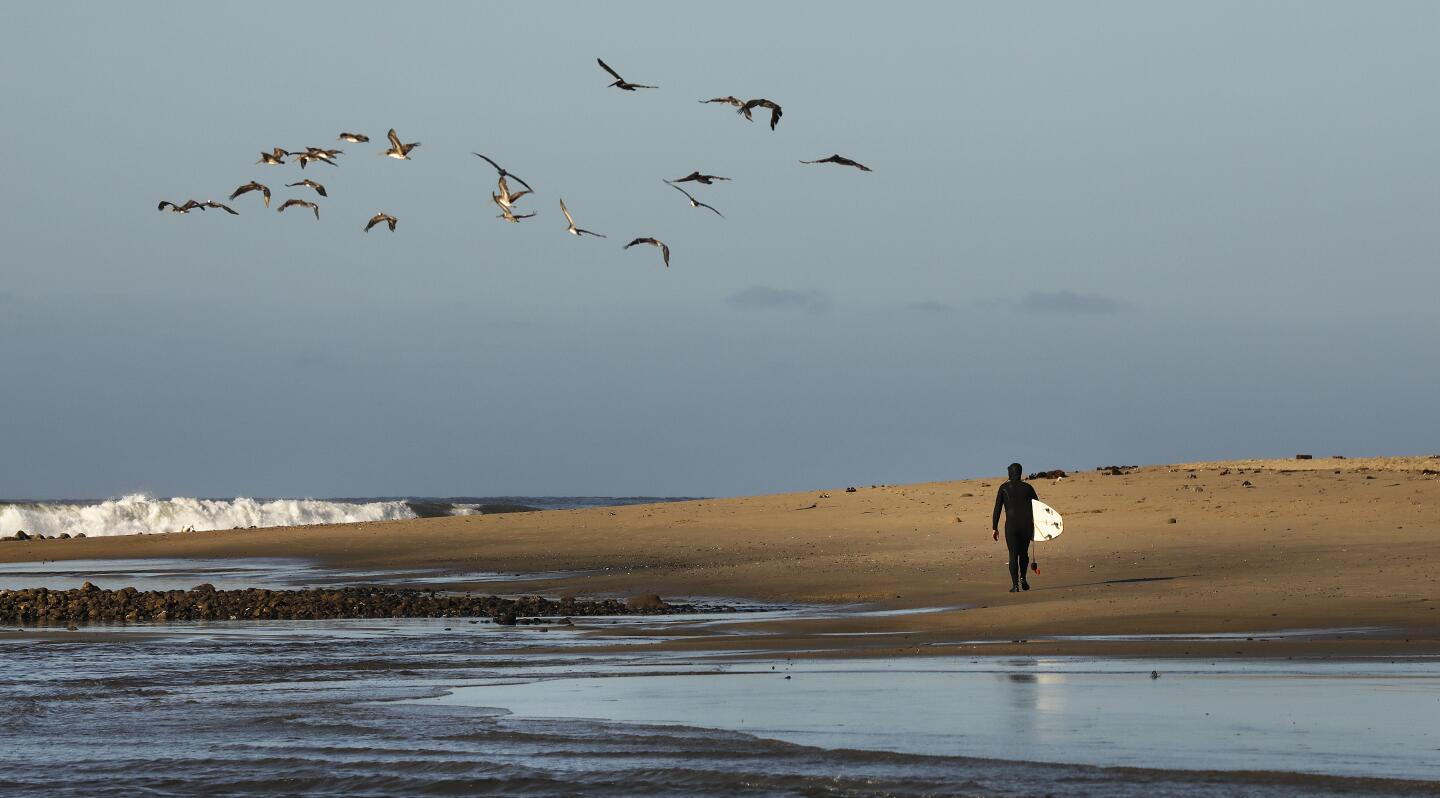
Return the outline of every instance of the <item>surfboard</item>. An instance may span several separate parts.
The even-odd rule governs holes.
[[[1032,511],[1034,522],[1033,530],[1034,541],[1047,541],[1059,536],[1063,531],[1063,520],[1060,514],[1052,508],[1038,500],[1032,500]]]

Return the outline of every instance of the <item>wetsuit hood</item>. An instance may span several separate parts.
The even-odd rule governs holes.
[[[1021,464],[1017,463],[1011,463],[1008,468],[1008,477],[1012,480],[1017,480],[1021,479],[1023,470]]]

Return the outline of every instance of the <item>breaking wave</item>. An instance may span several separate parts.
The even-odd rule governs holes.
[[[413,519],[421,516],[409,502],[398,500],[352,502],[310,499],[204,499],[181,497],[160,499],[134,493],[117,499],[88,503],[21,503],[0,505],[0,536],[9,536],[20,530],[49,537],[67,534],[73,537],[83,533],[86,537],[243,528]],[[460,508],[451,508],[449,514],[465,511]]]

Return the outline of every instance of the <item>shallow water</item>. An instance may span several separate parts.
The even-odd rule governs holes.
[[[924,659],[761,663],[727,667],[722,674],[605,678],[587,677],[467,687],[435,700],[442,703],[503,708],[529,718],[581,717],[649,724],[675,724],[721,728],[803,745],[932,755],[1020,759],[1110,766],[1279,771],[1440,780],[1440,662],[1420,660],[1398,664],[1253,662],[1190,663],[1173,660],[1097,660],[1078,658],[944,658]]]
[[[353,584],[423,587],[428,584],[455,583],[503,583],[551,579],[561,574],[549,573],[456,572],[439,569],[383,570],[363,571],[328,568],[306,560],[286,558],[175,559],[164,558],[66,560],[0,564],[0,589],[19,589],[41,587],[59,590],[74,589],[89,581],[102,588],[115,589],[132,586],[140,590],[187,590],[201,583],[210,583],[218,589],[242,589],[255,587],[279,589],[343,586]]]
[[[777,659],[713,661],[695,655],[597,654],[584,628],[545,631],[445,620],[190,624],[101,628],[83,636],[63,632],[0,634],[7,678],[0,688],[0,793],[60,795],[206,794],[211,795],[715,795],[805,796],[1036,795],[1151,796],[1440,794],[1438,784],[1289,775],[1117,769],[992,759],[1066,759],[1204,768],[1254,766],[1431,777],[1427,757],[1409,757],[1422,742],[1432,747],[1439,666],[1426,660],[1397,664],[1163,663],[1159,680],[1149,680],[1147,662],[983,657],[798,663]],[[650,630],[653,619],[595,619],[608,630]],[[1218,717],[1211,735],[1190,715],[1201,705]],[[1406,733],[1412,738],[1387,760],[1374,749]],[[1284,718],[1251,705],[1290,706]],[[1285,717],[1312,731],[1302,737],[1285,727]],[[1389,728],[1368,728],[1383,713]]]

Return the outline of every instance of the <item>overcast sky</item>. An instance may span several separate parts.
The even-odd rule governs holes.
[[[1012,459],[1036,470],[1219,457],[1439,452],[1440,293],[1440,5],[1432,3],[828,3],[179,4],[9,3],[0,6],[0,142],[0,498],[108,497],[138,490],[164,495],[732,494],[1000,474]],[[489,153],[537,189],[520,204],[539,215],[516,226],[493,218],[494,172],[470,151]],[[233,201],[242,215],[157,213],[158,200],[221,199],[252,178],[276,191],[269,211],[253,193]],[[262,148],[342,147],[339,168],[255,165]],[[769,97],[785,107],[777,131],[697,99]],[[734,178],[692,191],[727,215],[724,221],[660,183],[695,170]],[[274,212],[302,176],[326,183],[318,222],[304,209]],[[377,156],[390,126],[421,146],[407,163]],[[610,89],[596,56],[654,92]],[[563,196],[579,224],[609,238],[568,237],[556,200]],[[874,172],[796,162],[834,153],[869,164]],[[654,235],[671,244],[671,269],[651,247],[620,248],[633,237]],[[397,232],[360,230],[379,209],[400,217]],[[369,133],[370,144],[336,143],[340,130]]]

